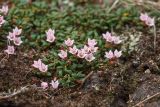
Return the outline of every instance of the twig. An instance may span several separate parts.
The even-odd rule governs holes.
[[[156,41],[157,37],[156,32],[156,26],[154,21],[154,27],[153,25],[154,33],[154,52],[156,52]]]
[[[117,4],[119,1],[120,0],[116,0],[109,9],[107,13],[108,13],[113,9],[114,9]]]
[[[29,86],[24,86],[26,87],[21,87],[21,89],[16,91],[15,89],[11,94],[10,90],[8,93],[4,93],[0,94],[0,100],[3,99],[9,98],[21,93],[29,90],[29,88],[26,88]]]
[[[85,82],[93,73],[93,71],[91,71],[82,81],[82,82],[79,88],[81,88]]]
[[[160,94],[160,92],[157,93],[141,101],[132,107],[136,107],[145,102],[153,98],[154,97],[155,97]]]

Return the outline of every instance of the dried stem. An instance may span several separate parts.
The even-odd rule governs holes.
[[[155,97],[160,94],[160,92],[157,93],[141,101],[132,107],[136,107],[145,102]]]

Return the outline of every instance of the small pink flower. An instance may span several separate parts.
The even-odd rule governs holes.
[[[78,50],[76,46],[73,46],[73,48],[69,47],[69,52],[74,55],[78,52]]]
[[[91,52],[89,55],[88,53],[85,57],[85,59],[89,62],[93,61],[95,58]]]
[[[17,36],[21,34],[22,33],[22,29],[18,29],[16,26],[13,30],[13,33]]]
[[[98,48],[99,47],[88,47],[90,48],[90,52],[93,53],[97,52]]]
[[[0,28],[5,22],[4,17],[0,15]]]
[[[90,48],[86,45],[85,44],[82,50],[86,53],[89,53],[90,52]]]
[[[118,58],[122,55],[122,51],[115,50],[114,52],[114,56],[117,58]]]
[[[84,58],[86,55],[85,51],[82,49],[83,50],[78,50],[78,52],[77,56],[80,58]]]
[[[59,57],[63,59],[67,58],[67,51],[61,50],[61,51],[58,55]]]
[[[14,46],[8,46],[8,48],[3,52],[6,52],[8,54],[15,54],[15,51]]]
[[[147,13],[141,13],[140,18],[141,21],[147,21],[148,17],[149,17]]]
[[[13,39],[14,41],[15,35],[15,34],[11,32],[9,32],[9,36],[8,34],[7,38],[12,41]]]
[[[120,44],[122,42],[119,37],[113,36],[112,35],[112,39],[115,45],[116,44]]]
[[[46,31],[47,40],[45,40],[51,43],[55,41],[55,31],[51,29],[47,30],[49,31]]]
[[[95,39],[92,39],[88,38],[88,46],[95,46],[97,43]]]
[[[38,66],[40,66],[42,62],[40,58],[38,61],[34,61],[34,64],[32,64],[33,67],[38,68],[40,67]]]
[[[46,82],[41,82],[41,86],[44,90],[45,89],[48,87],[48,83]]]
[[[51,84],[53,89],[57,89],[59,85],[59,81],[57,80],[52,80],[50,84]]]
[[[13,40],[15,45],[19,46],[20,44],[21,46],[22,41],[20,37],[15,37]]]
[[[48,68],[48,65],[46,65],[43,63],[42,62],[39,66],[39,70],[42,72],[47,72]]]
[[[105,33],[107,34],[102,34],[104,39],[108,42],[112,42],[113,40],[111,33],[107,32]]]
[[[145,21],[146,25],[150,26],[154,26],[155,22],[154,18],[147,17],[149,18]]]
[[[114,57],[114,53],[110,50],[109,52],[105,52],[105,57],[109,59],[112,59]]]
[[[0,9],[0,12],[4,14],[5,16],[8,12],[8,7],[9,6],[5,5],[1,7],[3,8]]]
[[[74,44],[74,40],[71,40],[69,37],[66,41],[65,39],[65,45],[69,46],[69,47],[73,45]]]
[[[47,72],[48,68],[48,65],[46,65],[43,63],[42,62],[40,58],[38,61],[34,61],[34,64],[31,65],[36,68],[37,68],[42,72]]]

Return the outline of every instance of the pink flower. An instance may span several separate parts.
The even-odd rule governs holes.
[[[5,23],[4,17],[0,15],[0,28],[2,25],[3,24]]]
[[[10,32],[9,31],[9,36],[8,34],[7,38],[12,41],[13,39],[14,41],[15,35],[15,34]]]
[[[43,63],[42,62],[40,58],[38,61],[34,61],[34,64],[31,65],[36,68],[37,68],[42,72],[47,72],[48,68],[48,65],[46,65]]]
[[[6,52],[8,54],[15,54],[15,51],[14,46],[8,46],[8,48],[3,52]]]
[[[59,85],[59,81],[57,80],[52,80],[50,84],[51,84],[53,89],[57,89]]]
[[[117,58],[118,58],[122,55],[122,51],[115,50],[114,52],[114,56]]]
[[[0,12],[4,14],[5,16],[8,12],[8,6],[6,5],[7,6],[2,6],[2,9],[1,7]]]
[[[93,61],[95,58],[91,52],[89,55],[88,53],[85,57],[85,59],[89,62]]]
[[[90,48],[86,45],[85,44],[82,50],[86,53],[89,53],[90,52]]]
[[[112,59],[114,57],[114,53],[110,50],[109,52],[105,52],[105,57],[109,59]]]
[[[82,49],[83,50],[78,50],[78,52],[77,56],[80,58],[84,58],[86,55],[85,51]]]
[[[47,40],[45,40],[51,43],[55,41],[55,31],[51,29],[47,30],[49,31],[46,31]]]
[[[61,50],[61,51],[58,55],[59,57],[63,59],[67,58],[67,51]]]
[[[88,38],[88,45],[91,46],[95,46],[97,43],[95,39],[92,39]]]
[[[99,47],[88,47],[90,48],[90,52],[93,53],[97,52],[98,48]]]
[[[71,40],[69,37],[66,41],[65,39],[65,45],[69,46],[69,47],[73,45],[74,44],[74,40]]]
[[[42,72],[47,72],[48,68],[48,65],[46,65],[43,63],[41,63],[39,67],[39,70]]]
[[[48,83],[46,82],[41,82],[41,86],[44,90],[45,89],[48,87]]]
[[[119,37],[113,36],[112,35],[112,39],[115,45],[116,44],[120,44],[122,42]]]
[[[146,25],[150,26],[154,26],[155,22],[154,18],[147,17],[149,18],[145,21]]]
[[[21,46],[22,41],[20,37],[15,37],[13,40],[15,45],[19,46],[20,44]]]
[[[104,39],[108,42],[112,42],[113,40],[111,33],[107,32],[105,33],[107,34],[102,34]]]
[[[17,36],[21,34],[22,33],[22,29],[18,29],[16,26],[13,30],[13,33]]]
[[[69,47],[69,52],[74,55],[78,52],[78,50],[76,46],[73,46],[73,48]]]
[[[38,66],[40,66],[42,62],[40,58],[38,61],[34,61],[34,64],[32,64],[33,67],[38,68],[40,67]]]
[[[147,13],[143,13],[145,14],[141,13],[140,18],[141,21],[147,21],[148,17],[149,17]]]

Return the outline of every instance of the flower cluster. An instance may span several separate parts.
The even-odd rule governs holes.
[[[52,83],[50,83],[53,89],[57,89],[59,85],[59,81],[55,79],[50,82]],[[45,89],[49,87],[49,84],[46,82],[41,82],[41,86],[44,90]]]
[[[14,30],[13,28],[13,32],[9,32],[9,35],[7,37],[9,41],[13,41],[14,44],[18,46],[20,46],[22,42],[21,38],[17,36],[19,36],[22,32],[22,29],[18,29],[16,26]],[[7,49],[4,51],[8,54],[15,54],[14,50],[15,52],[14,46],[9,45]]]
[[[41,60],[40,58],[38,61],[34,61],[34,65],[33,63],[32,66],[38,69],[42,72],[47,72],[48,68],[48,65],[45,65]]]
[[[154,26],[155,21],[153,17],[152,19],[147,13],[141,13],[140,18],[140,20],[144,22],[146,25],[150,26]]]
[[[94,60],[95,58],[93,54],[96,52],[97,52],[98,48],[99,47],[95,47],[95,46],[97,43],[95,39],[92,39],[88,38],[88,42],[87,45],[83,45],[85,46],[81,49],[79,49],[74,45],[72,44],[74,44],[74,40],[72,40],[69,38],[63,42],[66,44],[64,45],[68,46],[68,50],[60,50],[60,53],[58,55],[60,58],[65,59],[66,59],[68,54],[67,51],[73,55],[79,57],[77,58],[82,58],[82,59],[84,58],[88,61],[90,62]]]
[[[119,37],[115,36],[111,36],[113,35],[109,32],[105,32],[107,33],[102,34],[103,38],[107,41],[106,42],[117,44],[120,44],[122,42]]]

